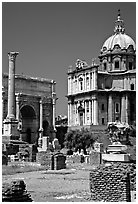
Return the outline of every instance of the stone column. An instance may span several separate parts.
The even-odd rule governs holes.
[[[52,99],[53,105],[53,127],[55,131],[56,129],[55,128],[55,124],[56,110],[56,94],[54,92],[53,95]]]
[[[126,123],[129,124],[129,104],[128,95],[126,93]]]
[[[70,93],[70,77],[68,77],[68,96]]]
[[[4,143],[5,139],[7,141],[11,140],[9,139],[15,140],[19,139],[19,133],[17,129],[18,127],[18,122],[20,122],[16,120],[15,115],[16,114],[15,111],[15,63],[16,57],[18,54],[18,52],[10,52],[8,53],[9,61],[9,72],[8,89],[8,113],[6,118],[3,122],[4,126],[3,141]]]
[[[91,101],[89,99],[89,124],[91,124]]]
[[[92,124],[94,124],[94,100],[92,98]]]
[[[9,61],[9,77],[8,92],[8,111],[7,118],[11,119],[15,119],[15,64],[16,56],[20,53],[16,52],[10,52],[8,53]]]
[[[90,91],[91,83],[91,73],[89,71],[89,89]]]
[[[70,126],[70,104],[68,102],[68,126]]]
[[[20,109],[19,106],[20,98],[20,94],[18,93],[16,96],[16,120],[20,121],[19,120]]]
[[[87,102],[85,100],[85,126],[87,123],[87,105],[86,104]]]
[[[94,82],[95,90],[97,90],[98,86],[98,80],[97,82],[98,78],[97,74],[98,75],[97,73],[97,69],[95,69],[94,74],[94,78],[95,84]]]
[[[108,100],[108,122],[113,122],[113,116],[112,111],[113,103],[112,96],[110,93]]]
[[[125,122],[126,116],[126,110],[125,103],[126,103],[125,99],[125,95],[123,95],[121,99],[121,122]]]
[[[98,125],[98,102],[96,97],[94,100],[94,125]]]
[[[42,101],[43,101],[41,97],[39,104],[40,104],[40,110],[39,123],[40,121],[39,129],[39,133],[38,146],[41,147],[42,147],[42,143],[43,131],[43,105]]]
[[[71,106],[71,102],[69,106],[70,118],[70,126],[72,126],[72,119]]]

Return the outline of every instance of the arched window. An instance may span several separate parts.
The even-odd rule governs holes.
[[[116,60],[115,63],[115,69],[119,69],[119,60]]]

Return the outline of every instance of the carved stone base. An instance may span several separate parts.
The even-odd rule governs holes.
[[[19,131],[17,130],[18,126],[18,121],[13,119],[5,119],[3,122],[4,128],[4,132],[2,137],[2,141],[3,141],[7,140],[5,141],[15,140],[19,140]]]

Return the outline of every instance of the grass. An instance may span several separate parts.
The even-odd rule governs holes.
[[[45,170],[47,169],[43,166],[34,165],[30,165],[30,163],[23,164],[15,162],[17,163],[15,165],[15,163],[5,166],[7,165],[2,165],[2,175],[12,175],[18,173],[29,172],[36,171]]]

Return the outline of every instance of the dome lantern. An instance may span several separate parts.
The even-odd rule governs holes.
[[[114,33],[124,33],[125,31],[124,25],[124,21],[122,19],[121,21],[120,8],[118,11],[118,16],[116,21],[115,22],[115,26]]]

